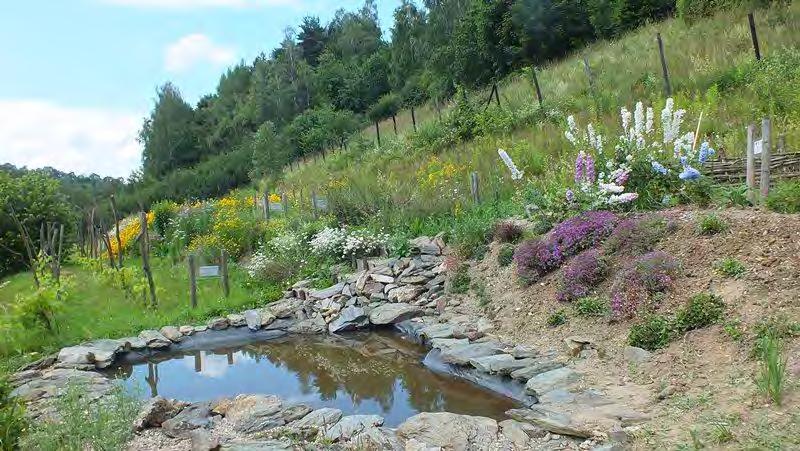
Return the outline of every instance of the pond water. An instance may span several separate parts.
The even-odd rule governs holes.
[[[442,411],[504,419],[506,410],[517,407],[516,401],[463,380],[432,371],[421,364],[427,349],[398,334],[389,332],[351,333],[343,337],[286,337],[234,347],[162,355],[116,368],[115,373],[129,390],[143,397],[161,396],[194,402],[251,393],[276,395],[289,402],[305,403],[313,407],[336,407],[346,414],[375,414],[383,416],[387,426],[397,426],[410,416],[422,411]]]

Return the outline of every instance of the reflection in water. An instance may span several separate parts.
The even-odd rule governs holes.
[[[426,349],[395,334],[376,332],[350,335],[346,338],[329,336],[283,339],[248,345],[238,349],[220,349],[209,351],[194,351],[190,354],[165,356],[142,364],[118,368],[118,374],[129,388],[141,388],[142,382],[147,383],[151,397],[157,395],[189,401],[201,401],[247,393],[274,394],[289,402],[303,402],[315,407],[337,407],[346,414],[377,414],[385,417],[387,426],[396,426],[408,417],[422,411],[441,411],[504,418],[504,411],[515,406],[514,401],[464,381],[434,373],[421,364]]]

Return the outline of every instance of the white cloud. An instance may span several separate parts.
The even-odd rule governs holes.
[[[303,5],[303,0],[100,0],[104,3],[115,5],[144,8],[163,9],[188,9],[211,8],[249,8],[283,6],[288,6],[297,8]]]
[[[181,38],[167,47],[165,53],[165,66],[168,71],[173,72],[181,72],[191,68],[199,63],[206,62],[219,66],[227,65],[233,62],[235,58],[235,53],[233,49],[216,44],[208,36],[198,33],[188,35]]]
[[[62,171],[84,174],[96,173],[103,176],[126,177],[141,165],[141,147],[136,138],[142,123],[142,115],[129,112],[87,108],[71,108],[41,100],[0,100],[0,164],[9,163],[30,168],[53,167]]]

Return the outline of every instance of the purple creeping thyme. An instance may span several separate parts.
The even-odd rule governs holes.
[[[650,304],[657,300],[656,296],[669,290],[672,286],[679,270],[679,264],[675,258],[661,251],[654,251],[641,256],[630,263],[617,275],[611,290],[612,311],[616,319],[629,318],[634,317],[642,306],[657,307]]]
[[[618,221],[618,217],[613,213],[606,211],[590,211],[569,219],[555,226],[551,232],[543,237],[525,242],[518,247],[515,253],[514,258],[520,278],[530,283],[559,267],[565,259],[598,244],[610,234]]]
[[[579,254],[573,258],[565,268],[562,274],[562,278],[561,287],[557,295],[558,301],[565,302],[570,302],[581,298],[587,296],[592,288],[602,281],[606,274],[607,270],[607,266],[599,251],[595,249],[589,249]]]

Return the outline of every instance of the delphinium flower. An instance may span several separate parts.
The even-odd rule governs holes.
[[[611,204],[621,204],[628,203],[634,201],[639,197],[638,193],[632,192],[630,193],[626,193],[615,195],[610,196],[608,202]]]
[[[664,175],[668,174],[668,169],[665,167],[660,163],[654,160],[652,162],[651,160],[651,165],[654,172]]]
[[[717,152],[712,148],[711,148],[708,142],[704,141],[701,145],[698,155],[698,162],[701,164],[705,164],[708,159],[713,156]]]
[[[576,157],[574,173],[574,177],[575,183],[579,185],[583,182],[584,178],[584,163],[585,153],[581,150]]]
[[[646,113],[645,133],[649,134],[653,131],[654,119],[654,111],[652,107],[648,107]]]
[[[700,178],[700,172],[696,169],[688,165],[685,165],[682,172],[679,175],[679,179],[686,181],[691,181]]]
[[[577,133],[577,128],[574,116],[571,115],[567,117],[568,128],[565,132],[565,136],[572,144],[577,146],[578,143],[576,135]]]
[[[568,203],[570,204],[574,203],[575,199],[575,195],[573,191],[571,189],[567,189],[565,195],[565,197]]]
[[[523,172],[519,170],[505,150],[501,149],[498,149],[498,153],[500,157],[511,173],[512,180],[521,180],[523,177]]]

